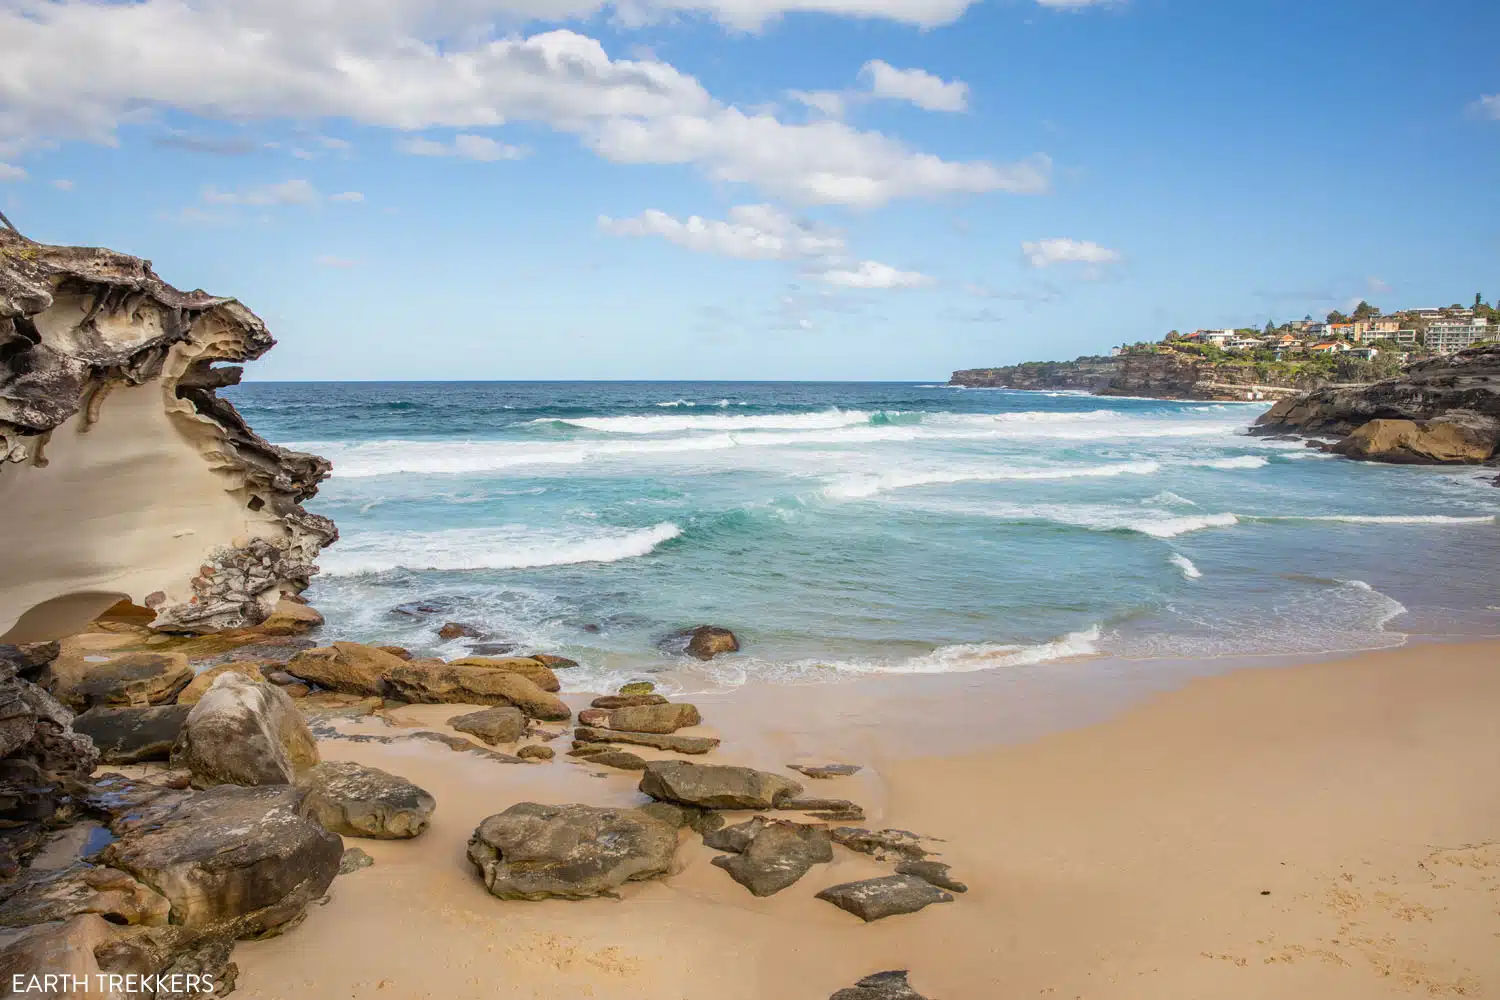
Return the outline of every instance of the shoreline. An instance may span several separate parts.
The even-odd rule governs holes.
[[[1098,699],[1085,726],[1056,718],[1037,700],[1005,705],[996,686],[934,683],[749,686],[696,698],[708,724],[683,733],[722,736],[725,744],[702,762],[747,764],[785,773],[784,764],[842,760],[866,766],[858,776],[810,783],[809,794],[849,797],[865,807],[869,829],[893,826],[944,839],[941,856],[972,889],[951,903],[867,925],[812,897],[822,886],[887,873],[888,867],[844,850],[779,895],[757,900],[708,863],[714,852],[686,833],[668,878],[626,886],[619,900],[503,902],[487,895],[462,850],[477,821],[520,800],[638,805],[637,774],[591,767],[563,757],[544,765],[505,765],[427,745],[319,740],[325,759],[353,759],[400,773],[431,791],[440,803],[431,828],[414,842],[351,841],[375,856],[376,866],[343,878],[293,935],[239,945],[240,987],[247,997],[286,997],[315,984],[320,992],[387,998],[492,996],[500,984],[514,997],[701,998],[824,997],[873,971],[909,967],[918,993],[945,1000],[998,996],[1344,998],[1493,995],[1500,983],[1500,802],[1485,776],[1500,773],[1500,640],[1454,643],[1416,641],[1396,649],[1158,679],[1167,689],[1122,702]],[[392,710],[395,722],[439,729],[464,706],[434,705]],[[340,732],[393,733],[382,721],[339,722]]]

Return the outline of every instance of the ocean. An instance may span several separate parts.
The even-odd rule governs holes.
[[[1265,404],[1195,403],[893,383],[248,383],[223,392],[270,441],[331,458],[335,472],[308,507],[337,521],[342,539],[323,554],[310,598],[334,637],[403,645],[423,655],[462,656],[475,640],[440,641],[436,630],[448,620],[475,625],[495,641],[572,657],[582,666],[565,672],[566,690],[598,690],[643,676],[680,691],[764,681],[827,681],[862,675],[1007,670],[1081,657],[1148,659],[1332,653],[1399,645],[1411,636],[1500,634],[1500,493],[1481,469],[1382,466],[1341,460],[1295,442],[1246,435]],[[700,665],[663,650],[663,637],[705,622],[733,629],[743,650]]]

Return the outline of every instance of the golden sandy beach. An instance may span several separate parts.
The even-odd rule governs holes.
[[[431,828],[414,842],[348,841],[374,855],[376,865],[343,877],[294,934],[239,946],[240,985],[246,998],[511,998],[625,1000],[819,1000],[877,970],[910,968],[912,987],[933,1000],[1043,997],[1070,1000],[1229,1000],[1500,996],[1500,641],[1429,644],[1288,668],[1261,668],[1202,678],[1128,708],[1103,723],[955,756],[915,756],[880,741],[847,710],[851,686],[783,687],[748,698],[696,699],[727,742],[704,760],[780,769],[787,763],[845,759],[867,766],[859,776],[807,783],[811,794],[852,798],[866,807],[871,828],[899,827],[944,840],[941,857],[971,889],[953,902],[867,925],[813,896],[826,885],[889,872],[889,866],[845,850],[776,896],[757,900],[708,862],[716,854],[685,830],[673,875],[628,886],[618,900],[506,902],[488,896],[464,855],[467,839],[482,818],[523,800],[634,805],[637,774],[592,767],[562,756],[547,764],[506,765],[418,741],[379,744],[323,740],[324,759],[356,759],[402,774],[433,792],[439,803]],[[395,721],[435,728],[462,708],[443,704],[397,710]],[[767,708],[796,702],[795,719],[822,718],[821,725],[785,727]],[[340,724],[345,732],[400,732],[372,721]],[[903,705],[888,703],[878,715],[897,734]]]

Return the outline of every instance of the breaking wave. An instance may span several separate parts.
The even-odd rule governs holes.
[[[324,576],[348,576],[386,572],[399,569],[418,571],[508,570],[590,563],[612,563],[649,554],[662,544],[683,534],[676,523],[663,522],[646,529],[600,533],[582,537],[554,531],[536,531],[516,526],[456,529],[427,532],[367,532],[340,543],[320,558]]]
[[[1169,557],[1169,561],[1178,568],[1185,579],[1194,580],[1202,577],[1202,573],[1190,559],[1180,553],[1172,552]]]
[[[833,499],[862,499],[893,490],[930,485],[1015,480],[1049,480],[1106,477],[1122,475],[1149,475],[1159,471],[1160,464],[1151,460],[1090,466],[1075,466],[1046,468],[999,467],[974,469],[936,470],[926,472],[847,476],[824,489],[824,495]]]

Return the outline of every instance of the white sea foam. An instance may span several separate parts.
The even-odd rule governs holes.
[[[862,499],[893,490],[930,485],[1017,480],[1052,480],[1078,478],[1109,477],[1121,475],[1149,475],[1159,471],[1160,465],[1154,460],[1086,466],[1037,467],[1033,468],[1002,466],[983,468],[963,468],[904,473],[845,476],[824,489],[824,495],[832,499]]]
[[[589,563],[609,563],[647,555],[661,544],[682,535],[675,523],[663,522],[651,527],[632,531],[620,530],[582,534],[535,530],[513,525],[420,532],[364,532],[345,539],[319,557],[324,576],[345,576],[383,572],[396,569],[452,571],[490,569],[517,569]]]
[[[1194,580],[1202,577],[1202,573],[1188,557],[1174,551],[1169,555],[1169,562],[1178,567],[1185,579]]]
[[[840,665],[855,672],[906,673],[942,673],[963,672],[1004,667],[1030,665],[1063,659],[1097,655],[1101,629],[1096,625],[1087,630],[1072,633],[1051,641],[1030,646],[986,643],[943,646],[929,654],[886,665]]]
[[[1185,463],[1197,467],[1226,470],[1261,468],[1269,464],[1269,460],[1261,456],[1236,456],[1226,458],[1193,460]]]
[[[1465,516],[1447,515],[1375,515],[1336,514],[1332,515],[1268,515],[1255,518],[1256,520],[1277,521],[1309,521],[1340,522],[1362,524],[1417,524],[1443,525],[1496,523],[1496,515]]]
[[[697,403],[683,399],[660,402],[654,404],[658,407],[668,408],[685,407],[695,407]]]
[[[868,425],[873,413],[857,410],[835,409],[804,413],[747,415],[706,414],[699,415],[588,417],[567,418],[557,421],[574,427],[606,433],[640,435],[702,431],[812,430]],[[552,423],[553,419],[541,418],[533,423]]]
[[[1239,523],[1239,517],[1233,513],[1178,515],[1162,510],[1079,504],[1039,504],[1029,505],[938,500],[930,502],[887,501],[896,505],[938,513],[987,517],[1018,524],[1033,523],[1054,523],[1103,532],[1132,532],[1163,539],[1210,528],[1231,527]]]

